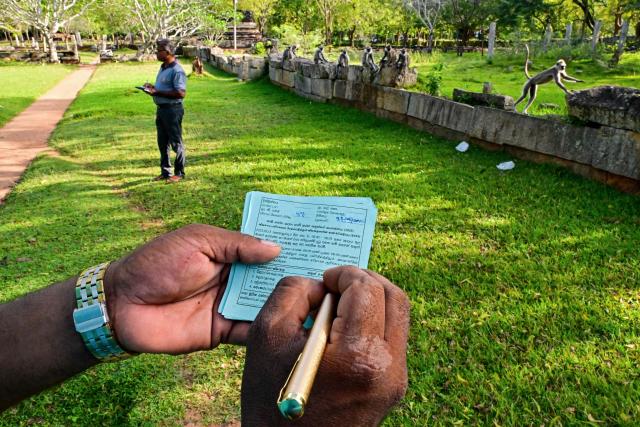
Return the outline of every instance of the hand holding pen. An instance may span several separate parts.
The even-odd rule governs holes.
[[[242,426],[273,425],[354,426],[377,425],[394,405],[403,397],[407,386],[406,350],[409,322],[409,304],[406,294],[381,275],[354,267],[338,267],[325,272],[322,282],[300,277],[288,277],[281,281],[252,325],[249,334],[242,390]],[[327,291],[339,298],[326,347],[302,417],[294,422],[285,420],[279,412],[276,402],[283,387],[310,334],[302,326],[308,314],[319,307]]]

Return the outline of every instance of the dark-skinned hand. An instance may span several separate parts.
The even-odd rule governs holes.
[[[110,265],[105,276],[105,290],[110,318],[118,341],[125,350],[132,352],[165,353],[176,354],[214,348],[221,343],[232,343],[243,344],[246,340],[250,323],[227,320],[218,313],[218,306],[227,282],[231,263],[237,261],[250,264],[268,262],[280,253],[280,246],[250,236],[206,225],[193,224],[161,236]]]
[[[242,425],[247,427],[260,426],[369,426],[378,425],[391,408],[404,396],[407,386],[406,352],[409,323],[409,302],[403,291],[379,274],[354,267],[339,267],[324,272],[323,282],[299,277],[287,277],[280,282],[251,326],[247,343],[247,352],[242,387]],[[295,421],[286,421],[277,410],[276,401],[290,371],[308,336],[308,332],[302,326],[307,314],[318,308],[326,291],[339,295],[336,317],[332,323],[329,340],[303,417]]]

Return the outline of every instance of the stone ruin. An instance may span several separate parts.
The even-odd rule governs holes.
[[[263,38],[257,26],[249,12],[244,12],[244,17],[242,22],[236,22],[236,44],[238,49],[247,49],[253,46]],[[220,47],[228,49],[233,49],[233,22],[230,22],[227,26],[227,30],[224,34],[224,39],[219,43]]]
[[[272,55],[267,60],[246,55],[227,57],[214,55],[201,49],[199,55],[205,55],[213,66],[237,75],[239,79],[259,78],[267,69],[272,83],[313,101],[337,103],[371,112],[380,117],[407,124],[412,127],[454,141],[466,140],[492,150],[503,150],[518,158],[563,166],[580,175],[603,182],[624,191],[640,194],[640,90],[608,86],[579,91],[567,96],[570,114],[587,124],[583,125],[518,114],[512,110],[513,98],[506,96],[457,91],[459,102],[379,84],[368,68],[358,65],[338,68],[332,64],[315,64],[309,59],[299,58],[284,62],[280,56]]]
[[[600,86],[589,89],[574,92],[566,96],[569,111],[570,115],[589,123],[640,132],[640,89],[614,86]]]
[[[513,97],[505,95],[486,93],[479,93],[456,88],[453,92],[453,100],[459,102],[475,106],[485,106],[508,111],[515,111],[515,101]]]

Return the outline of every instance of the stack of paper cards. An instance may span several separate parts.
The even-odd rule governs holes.
[[[377,210],[371,198],[341,197],[304,197],[281,195],[250,191],[246,196],[241,227],[242,232],[262,239],[278,243],[282,248],[281,254],[269,263],[257,265],[233,264],[227,286],[218,311],[227,319],[253,321],[280,279],[287,276],[304,276],[321,280],[324,271],[329,268],[342,265],[355,265],[362,268],[367,268],[377,214]]]

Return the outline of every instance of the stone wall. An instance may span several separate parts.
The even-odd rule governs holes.
[[[255,80],[267,74],[268,70],[268,59],[244,54],[242,55],[225,55],[222,49],[215,47],[199,47],[185,46],[183,49],[183,55],[189,57],[199,56],[203,63],[207,63],[216,68],[237,76],[239,80],[246,81],[251,80]]]
[[[358,65],[351,65],[347,69],[337,70],[334,65],[316,65],[308,60],[299,58],[290,63],[271,56],[269,63],[269,77],[272,82],[305,98],[319,102],[330,102],[355,107],[375,114],[451,140],[467,140],[489,149],[507,151],[516,157],[534,161],[562,165],[581,175],[601,181],[627,192],[640,193],[640,133],[604,125],[583,126],[524,115],[509,111],[481,106],[473,106],[424,94],[373,84],[373,77],[369,71]]]
[[[561,165],[578,174],[606,183],[624,191],[640,194],[640,132],[603,125],[583,126],[524,115],[513,112],[481,106],[473,106],[424,94],[373,84],[375,76],[362,66],[354,65],[338,70],[335,65],[317,65],[308,59],[298,58],[293,61],[284,61],[273,55],[268,60],[245,55],[228,57],[201,50],[199,54],[215,67],[236,75],[242,80],[250,80],[268,72],[271,82],[302,97],[318,102],[329,102],[358,108],[375,114],[451,140],[467,140],[488,149],[506,151],[515,157],[533,161]]]

